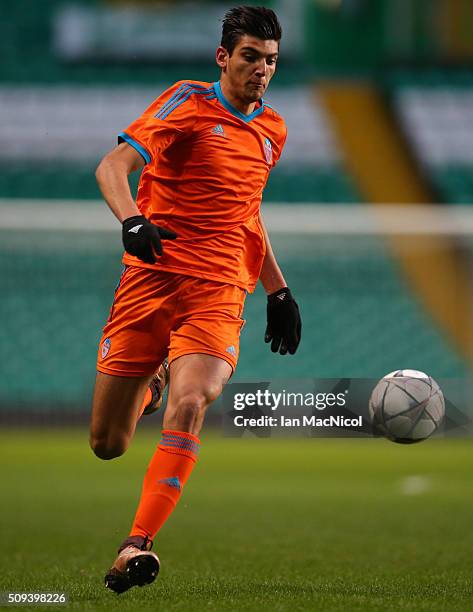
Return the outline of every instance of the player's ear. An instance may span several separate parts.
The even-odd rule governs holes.
[[[219,46],[216,51],[216,62],[219,67],[223,70],[225,70],[229,56],[228,52],[224,47],[220,46]]]

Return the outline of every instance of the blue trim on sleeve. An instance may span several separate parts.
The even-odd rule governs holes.
[[[154,117],[162,118],[163,113],[165,113],[168,109],[178,98],[182,97],[185,93],[191,89],[200,90],[207,90],[204,86],[198,84],[183,83],[179,87],[171,97],[160,109]]]
[[[202,95],[203,94],[212,94],[212,88],[206,89],[195,89],[192,87],[191,89],[187,90],[170,106],[169,105],[163,114],[161,111],[155,116],[163,120],[176,109],[176,108],[188,100],[191,95],[196,94]]]
[[[140,153],[143,158],[148,165],[151,161],[151,156],[142,145],[129,136],[126,132],[121,132],[118,136],[118,142],[125,141],[130,145],[139,153]]]
[[[213,84],[215,89],[216,94],[219,101],[230,113],[246,122],[249,122],[253,119],[259,115],[264,112],[265,103],[262,97],[261,99],[261,106],[256,109],[252,114],[246,115],[237,109],[225,98],[221,89],[220,82],[218,81]]]
[[[189,84],[185,83],[179,87],[171,98],[162,106],[155,116],[157,118],[161,118],[161,115],[180,97],[187,91],[192,87]]]
[[[160,109],[155,116],[157,118],[163,120],[179,106],[187,101],[191,95],[197,94],[202,95],[206,98],[213,95],[215,98],[215,92],[213,86],[207,88],[203,86],[184,83],[186,84],[181,85],[175,93]]]

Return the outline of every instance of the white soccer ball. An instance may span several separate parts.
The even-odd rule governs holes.
[[[439,386],[433,378],[421,371],[408,370],[397,370],[386,375],[379,381],[373,390],[369,402],[369,414],[374,432],[379,433],[395,442],[407,444],[421,441],[431,436],[440,427],[445,415],[445,404],[443,394]]]

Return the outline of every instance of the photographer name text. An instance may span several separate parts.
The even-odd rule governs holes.
[[[245,417],[241,414],[234,417],[233,422],[236,427],[286,427],[290,428],[299,427],[362,427],[363,424],[361,415],[353,418],[348,418],[338,415],[321,418],[314,415],[298,417],[289,417],[281,415],[279,417],[264,415],[257,417]]]

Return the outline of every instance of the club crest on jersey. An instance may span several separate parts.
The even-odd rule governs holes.
[[[111,346],[111,342],[110,338],[106,338],[103,342],[102,344],[101,353],[102,359],[105,359],[107,356],[109,352]]]
[[[265,158],[268,164],[272,164],[272,146],[271,141],[267,138],[265,138],[264,143],[264,148]]]

